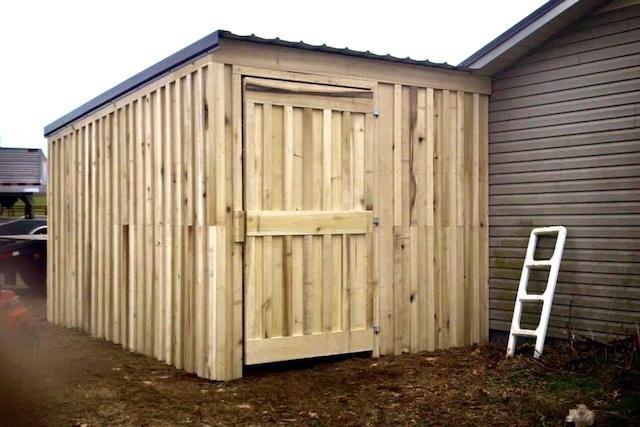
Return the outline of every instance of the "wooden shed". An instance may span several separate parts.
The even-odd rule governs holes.
[[[46,127],[50,154],[48,319],[56,324],[77,328],[209,379],[223,380],[241,377],[244,365],[354,352],[370,352],[374,356],[460,346],[484,341],[488,334],[488,98],[491,80],[447,65],[326,47],[234,35],[219,30],[113,88]]]
[[[519,277],[530,229],[535,226],[558,224],[567,226],[568,235],[550,320],[549,336],[568,337],[570,327],[572,332],[600,340],[609,340],[636,332],[640,318],[640,0],[554,0],[547,3],[461,64],[493,79],[493,91],[489,102],[490,242],[490,327],[496,330],[509,331]],[[539,306],[526,307],[523,319],[529,328],[537,323]],[[532,275],[532,287],[540,290],[546,283],[545,271]],[[550,242],[543,242],[543,256],[550,255]]]

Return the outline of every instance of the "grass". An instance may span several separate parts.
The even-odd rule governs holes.
[[[11,209],[5,209],[0,207],[0,218],[20,218],[24,216],[24,203],[20,200],[18,200]],[[46,195],[34,195],[33,198],[33,207],[35,216],[46,216],[47,210],[47,200]]]

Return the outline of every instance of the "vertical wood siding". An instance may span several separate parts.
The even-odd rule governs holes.
[[[51,261],[49,273],[48,318],[58,324],[87,330],[94,336],[118,343],[131,350],[145,354],[205,377],[223,379],[238,375],[225,362],[229,348],[226,331],[216,332],[216,325],[223,323],[231,308],[224,293],[225,278],[234,275],[227,261],[233,242],[226,231],[230,224],[230,170],[227,166],[231,159],[230,140],[226,136],[228,111],[224,65],[210,63],[199,67],[188,67],[173,78],[141,91],[102,114],[79,123],[70,131],[49,141],[51,187],[49,201],[53,210],[49,220]]]
[[[380,354],[395,354],[465,345],[486,339],[488,331],[487,241],[488,237],[487,104],[487,96],[454,91],[385,84],[379,86],[380,116],[377,120],[376,162],[374,188],[374,214],[380,218],[380,224],[374,230],[378,266],[376,281],[379,287]]]
[[[112,106],[79,121],[50,138],[50,243],[48,318],[57,324],[78,328],[199,375],[220,380],[241,377],[243,342],[243,254],[241,214],[244,196],[242,184],[242,113],[239,77],[231,72],[232,66],[203,61],[182,68],[142,88]],[[365,139],[364,195],[364,204],[381,221],[373,229],[364,266],[371,305],[367,307],[367,323],[381,328],[374,342],[374,354],[395,354],[465,345],[488,338],[488,96],[455,90],[384,83],[376,85],[379,117],[370,119],[373,137]],[[296,187],[274,189],[275,198],[299,203],[309,196]],[[294,161],[292,168],[297,173],[315,166]],[[300,136],[294,125],[293,138]]]
[[[491,328],[508,331],[529,231],[533,226],[564,225],[569,229],[548,334],[559,337],[567,336],[566,322],[578,333],[605,339],[634,330],[640,315],[640,5],[602,13],[596,13],[577,22],[537,50],[495,78],[490,104],[490,248]],[[537,324],[538,306],[525,309],[525,325]],[[531,279],[532,286],[541,289],[547,276],[536,272]],[[542,242],[541,256],[550,256],[550,242]]]

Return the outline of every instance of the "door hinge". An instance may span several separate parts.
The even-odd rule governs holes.
[[[378,225],[380,224],[380,218],[378,217],[373,217],[373,224],[377,226]]]
[[[378,107],[374,107],[373,112],[372,112],[374,117],[379,117],[380,113],[379,109]]]
[[[377,335],[378,334],[380,333],[380,326],[376,326],[378,325],[374,326],[373,327],[373,333]]]

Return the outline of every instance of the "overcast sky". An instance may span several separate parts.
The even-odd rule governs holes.
[[[259,36],[349,48],[383,54],[457,64],[542,4],[544,0],[423,0],[351,1],[347,0],[314,2],[306,1],[263,1],[245,0],[213,1],[184,0],[178,1],[138,1],[134,0],[78,1],[63,0],[31,1],[2,1],[0,10],[0,146],[46,147],[42,127],[78,106],[145,68],[217,29],[225,29],[243,35],[253,33]]]

